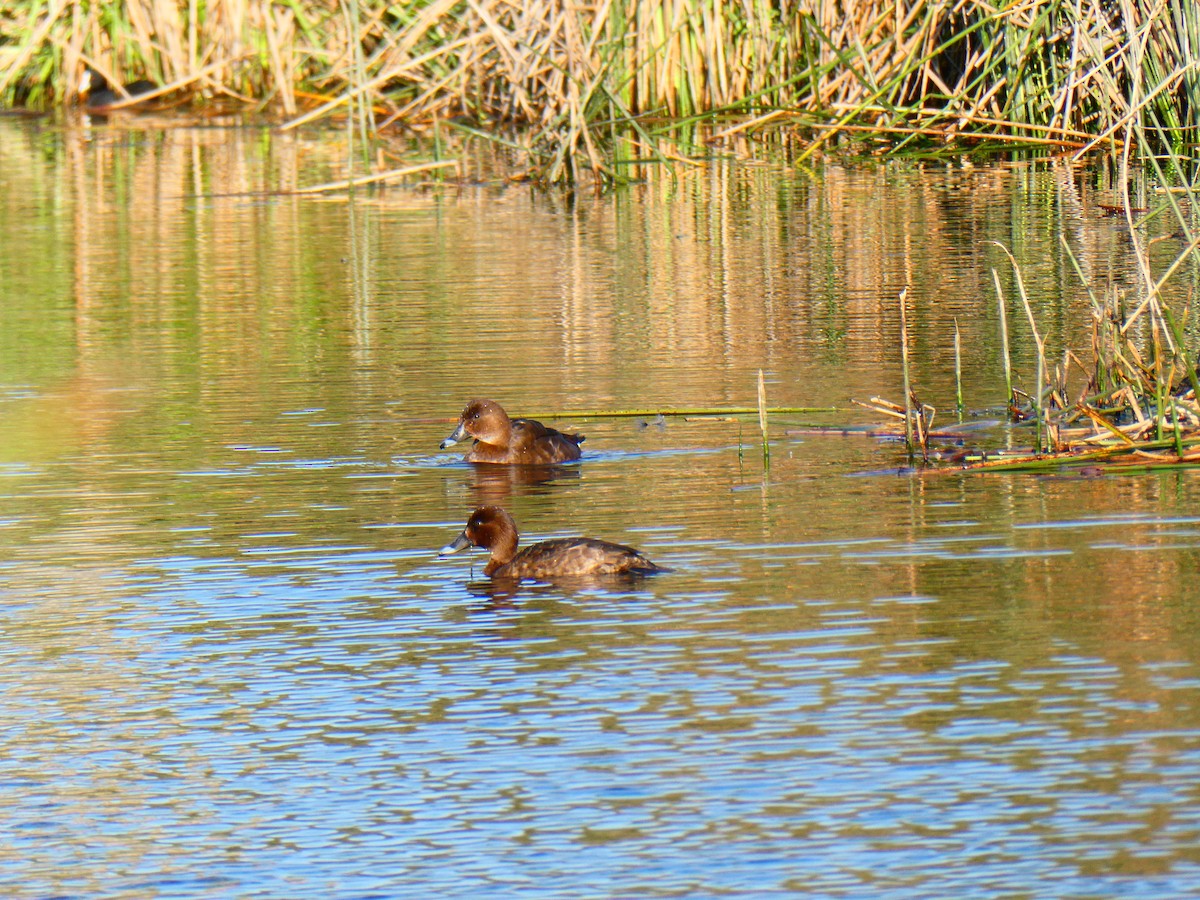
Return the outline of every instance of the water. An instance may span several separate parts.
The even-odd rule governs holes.
[[[894,297],[910,281],[918,390],[951,417],[953,320],[963,326],[968,404],[986,418],[1003,399],[991,267],[1011,286],[996,239],[1014,250],[1051,342],[1087,347],[1087,300],[1057,241],[1066,234],[1086,271],[1133,290],[1132,258],[1116,224],[1090,214],[1102,179],[1044,164],[824,169],[815,180],[779,167],[719,167],[573,204],[520,187],[395,189],[349,202],[252,193],[336,178],[342,149],[332,140],[242,129],[76,130],[0,126],[0,709],[6,840],[0,843],[0,885],[7,896],[219,897],[586,896],[1200,896],[1200,623],[1194,599],[1200,532],[1198,474],[1188,469],[1100,475],[899,476],[896,446],[857,433],[814,435],[809,424],[875,421],[848,400],[901,396]],[[764,469],[754,420],[551,419],[587,433],[585,462],[544,478],[473,469],[437,446],[468,397],[491,395],[519,414],[572,409],[753,405],[759,367],[772,405],[838,407],[838,412],[774,416],[770,468]],[[482,502],[505,504],[529,539],[580,533],[637,545],[674,573],[630,584],[526,585],[514,598],[489,590],[480,555],[434,556]],[[1030,339],[1015,333],[1017,369],[1032,379]]]

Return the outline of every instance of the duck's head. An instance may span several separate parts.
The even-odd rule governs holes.
[[[457,427],[440,445],[440,449],[445,449],[469,436],[486,444],[505,445],[510,438],[512,431],[511,421],[501,406],[492,400],[476,399],[469,402],[460,417]]]
[[[90,66],[88,66],[81,77],[77,89],[77,94],[81,100],[85,99],[109,88],[109,84],[106,78]]]
[[[492,558],[506,563],[515,552],[519,537],[515,522],[505,509],[497,506],[484,506],[476,509],[471,515],[464,529],[459,536],[440,550],[438,555],[443,556],[457,552],[467,547],[474,546],[492,551]]]

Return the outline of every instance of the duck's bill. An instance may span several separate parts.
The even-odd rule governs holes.
[[[440,449],[445,449],[455,444],[464,439],[467,435],[464,422],[460,422],[457,428],[446,438],[439,445]]]
[[[439,552],[438,556],[446,556],[457,552],[465,548],[472,546],[471,542],[464,531],[453,541],[442,548]]]

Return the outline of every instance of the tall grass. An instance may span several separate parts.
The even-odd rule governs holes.
[[[188,86],[201,103],[225,97],[264,107],[292,120],[305,111],[323,116],[371,110],[379,135],[395,127],[428,128],[441,120],[462,118],[493,131],[499,124],[520,126],[520,141],[536,174],[551,181],[617,177],[626,155],[660,161],[692,150],[672,144],[660,118],[719,117],[722,133],[788,125],[808,140],[808,154],[832,147],[837,137],[865,127],[898,143],[989,139],[1081,147],[1124,139],[1131,123],[1143,129],[1135,151],[1139,160],[1155,150],[1194,146],[1200,106],[1200,5],[1191,0],[1031,0],[1007,5],[974,0],[815,0],[811,3],[629,0],[529,0],[410,0],[405,3],[241,0],[129,0],[125,3],[0,1],[0,97],[6,104],[44,106],[64,102],[84,62],[115,78],[144,76]]]
[[[1091,285],[1065,237],[1062,246],[1091,298],[1092,327],[1091,353],[1064,348],[1060,365],[1049,366],[1045,342],[1026,294],[1021,273],[1011,253],[1002,247],[1014,271],[1013,279],[1037,352],[1037,374],[1024,403],[1013,388],[1007,365],[1008,347],[1004,294],[999,275],[993,270],[1001,311],[1010,411],[1018,418],[1034,418],[1037,425],[1035,452],[1095,461],[1132,459],[1137,462],[1200,463],[1200,364],[1194,348],[1195,319],[1190,289],[1182,309],[1168,303],[1164,289],[1170,280],[1195,266],[1188,266],[1200,244],[1193,211],[1200,208],[1200,198],[1189,178],[1195,178],[1195,162],[1189,149],[1164,140],[1169,132],[1155,114],[1148,122],[1129,116],[1121,127],[1123,174],[1118,183],[1128,238],[1137,261],[1137,279],[1132,288]],[[1184,243],[1171,261],[1156,272],[1152,265],[1145,230],[1130,201],[1128,168],[1133,145],[1151,146],[1155,136],[1146,132],[1152,127],[1158,129],[1161,150],[1144,158],[1159,184],[1174,186],[1162,192],[1156,212],[1171,216]],[[1080,375],[1073,391],[1069,385],[1072,369]],[[1008,461],[1017,469],[1033,463]],[[1188,325],[1193,336],[1193,348],[1188,348]]]

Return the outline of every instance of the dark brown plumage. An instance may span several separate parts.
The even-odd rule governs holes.
[[[465,458],[468,462],[519,465],[547,465],[577,460],[582,455],[578,445],[583,442],[585,436],[559,432],[531,419],[510,419],[501,406],[491,400],[477,399],[471,401],[464,410],[455,429],[439,446],[444,449],[470,436],[476,440]]]
[[[549,579],[566,576],[617,575],[645,575],[667,571],[655,564],[634,548],[589,538],[566,538],[543,541],[517,552],[518,534],[514,520],[503,508],[484,505],[473,512],[464,530],[456,539],[441,550],[442,555],[453,553],[469,546],[477,546],[491,551],[491,556],[483,571],[485,575],[500,578],[536,578]]]
[[[105,77],[95,70],[89,67],[86,71],[79,88],[80,97],[85,97],[88,110],[92,112],[102,112],[115,105],[137,96],[157,90],[158,85],[148,80],[139,80],[123,85],[124,93],[112,89]]]

